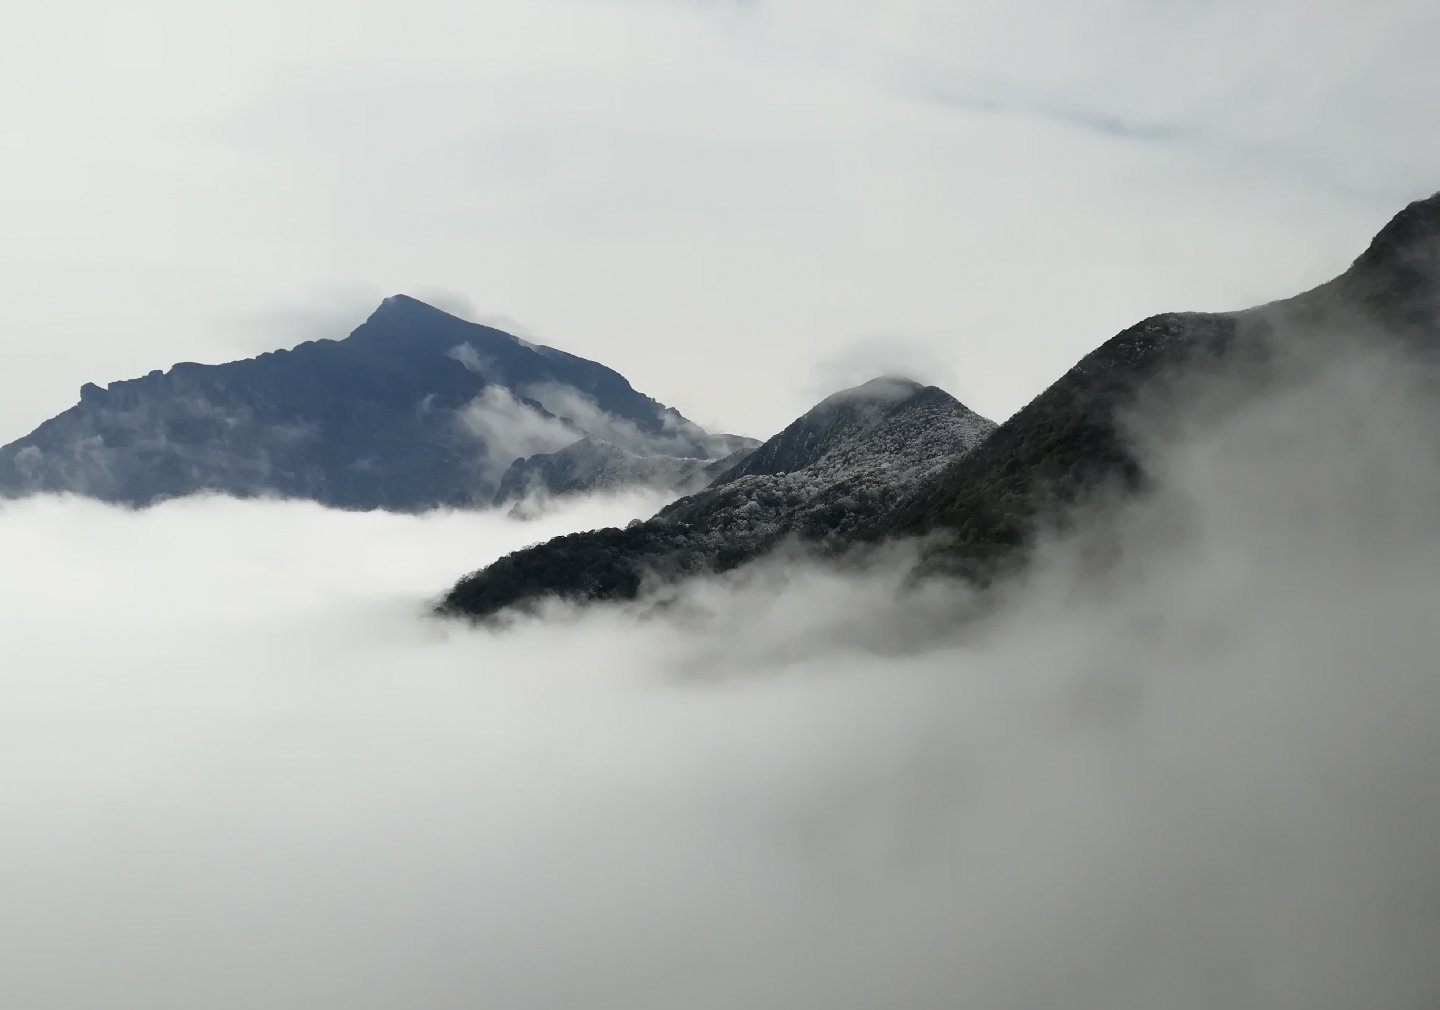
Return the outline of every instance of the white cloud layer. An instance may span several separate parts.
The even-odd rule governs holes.
[[[955,587],[934,585],[901,598],[890,567],[857,579],[792,567],[695,586],[664,616],[605,609],[491,633],[420,618],[422,603],[467,567],[557,530],[620,521],[649,507],[634,500],[588,501],[531,526],[488,515],[332,514],[304,504],[187,500],[136,513],[79,501],[32,500],[1,507],[0,801],[6,826],[0,853],[0,1004],[28,1009],[422,1008],[1063,1007],[1079,1010],[1424,1006],[1439,994],[1440,848],[1439,628],[1432,615],[1440,562],[1434,400],[1416,396],[1417,374],[1366,353],[1246,408],[1158,427],[1163,479],[1156,498],[1120,514],[1126,549],[1107,577],[1077,575],[1083,544],[1055,542],[1004,614],[967,624]]]

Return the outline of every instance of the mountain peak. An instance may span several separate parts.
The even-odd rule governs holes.
[[[860,384],[832,395],[841,396],[852,394],[882,397],[905,395],[925,388],[925,384],[906,376],[895,374],[883,374]]]
[[[417,321],[437,318],[460,319],[451,313],[408,295],[401,293],[397,293],[383,299],[367,318],[367,322],[410,320]]]
[[[683,416],[635,390],[622,375],[592,360],[533,345],[493,327],[472,323],[402,293],[384,299],[365,322],[344,338],[311,340],[287,350],[218,365],[179,364],[144,379],[81,387],[80,402],[0,450],[0,497],[64,490],[137,505],[200,492],[309,498],[333,507],[412,510],[489,505],[504,470],[512,461],[553,447],[566,435],[632,433],[643,454],[690,452],[707,460],[730,452],[732,438],[710,436]],[[565,409],[566,420],[540,402],[545,396]]]
[[[1440,243],[1440,192],[1426,198],[1412,202],[1393,217],[1376,235],[1357,263],[1403,260],[1411,259],[1418,255],[1434,255],[1436,243]]]
[[[1440,321],[1440,202],[1439,193],[1413,202],[1398,213],[1377,233],[1367,248],[1334,284],[1347,301],[1365,310],[1396,331],[1431,328]]]
[[[895,423],[898,418],[938,405],[942,413],[963,412],[970,415],[968,409],[942,390],[902,377],[882,376],[829,395],[735,466],[717,477],[715,484],[724,484],[750,475],[787,473],[805,468],[833,453],[841,452],[857,440],[863,440],[878,427]]]
[[[860,384],[831,394],[814,407],[810,413],[826,408],[857,402],[870,403],[893,403],[907,398],[927,388],[924,384],[903,376],[883,375]]]
[[[787,541],[842,548],[871,528],[883,528],[888,511],[955,459],[975,449],[995,426],[940,389],[906,379],[883,377],[832,395],[749,455],[720,471],[706,488],[678,500],[647,521],[630,527],[570,535],[517,552],[459,581],[442,605],[443,612],[485,616],[550,595],[576,600],[634,598],[651,577],[725,570],[761,556]]]
[[[412,351],[422,347],[445,354],[458,345],[468,342],[486,350],[523,344],[519,338],[502,330],[469,321],[409,295],[399,293],[384,298],[360,326],[350,334],[348,340],[353,344],[390,352],[397,349]]]

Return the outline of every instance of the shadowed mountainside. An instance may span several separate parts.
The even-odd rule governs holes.
[[[1398,340],[1409,346],[1433,349],[1440,338],[1440,196],[1410,204],[1390,221],[1343,275],[1300,295],[1247,310],[1224,313],[1168,313],[1148,318],[1105,342],[998,428],[976,451],[958,459],[909,495],[893,515],[867,533],[872,538],[943,533],[930,556],[928,565],[984,583],[1021,564],[1039,529],[1058,522],[1076,502],[1111,491],[1135,492],[1148,481],[1136,454],[1136,413],[1161,401],[1183,402],[1210,377],[1224,376],[1229,397],[1261,396],[1278,377],[1322,362],[1339,340]]]
[[[593,435],[621,445],[628,453],[711,460],[727,455],[754,440],[709,435],[682,415],[633,389],[624,377],[601,364],[463,320],[404,295],[387,298],[361,326],[343,340],[321,340],[220,365],[185,363],[137,379],[82,387],[80,402],[0,451],[0,496],[66,491],[136,506],[199,492],[304,498],[340,508],[414,511],[441,506],[489,506],[506,469],[518,458],[557,450]]]

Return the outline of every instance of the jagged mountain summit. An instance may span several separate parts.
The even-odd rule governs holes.
[[[731,569],[761,556],[791,538],[821,548],[843,542],[877,522],[893,506],[900,490],[917,485],[983,440],[995,426],[940,389],[904,379],[884,378],[832,395],[715,478],[708,488],[672,503],[648,521],[630,527],[573,534],[512,554],[461,580],[440,605],[443,612],[481,617],[550,596],[576,600],[631,598],[639,594],[648,579]]]
[[[1076,503],[1109,489],[1122,497],[1146,487],[1148,479],[1131,424],[1144,403],[1185,397],[1216,376],[1232,398],[1263,396],[1312,358],[1322,363],[1335,348],[1358,338],[1389,341],[1434,355],[1440,348],[1440,194],[1412,203],[1389,222],[1344,274],[1305,293],[1246,310],[1216,313],[1168,313],[1145,319],[1104,343],[998,428],[966,420],[951,407],[956,434],[936,439],[927,424],[905,424],[905,415],[940,390],[916,392],[896,400],[892,421],[851,437],[834,437],[850,425],[828,400],[716,479],[708,490],[676,502],[650,521],[633,528],[571,535],[506,557],[460,581],[443,601],[441,612],[482,617],[547,596],[579,600],[633,598],[649,580],[737,567],[791,536],[831,552],[893,538],[927,537],[926,569],[958,575],[982,586],[1024,563],[1039,531],[1063,518]]]
[[[362,325],[342,340],[320,340],[222,365],[182,363],[137,379],[82,387],[79,403],[0,450],[0,496],[66,491],[137,506],[199,492],[311,499],[338,508],[414,511],[437,507],[489,506],[512,461],[600,438],[636,457],[659,456],[708,462],[756,442],[736,436],[711,435],[674,410],[635,390],[622,375],[598,363],[464,320],[402,294],[385,299]],[[624,477],[633,481],[646,476],[638,468]]]

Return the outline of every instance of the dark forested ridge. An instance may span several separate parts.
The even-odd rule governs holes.
[[[342,508],[413,510],[490,504],[506,468],[517,458],[556,450],[591,435],[620,442],[631,455],[707,459],[721,458],[749,440],[709,435],[682,415],[633,389],[625,377],[601,364],[466,321],[402,294],[386,299],[360,327],[342,340],[319,340],[219,366],[184,363],[131,380],[82,387],[79,403],[0,450],[0,496],[67,491],[138,506],[202,491],[303,498]]]
[[[1254,308],[1227,313],[1167,313],[1144,320],[1106,341],[997,429],[972,414],[941,391],[902,382],[887,384],[900,395],[872,415],[886,420],[868,428],[845,411],[846,393],[817,407],[718,478],[706,491],[680,500],[643,525],[566,536],[507,557],[459,581],[442,603],[441,611],[480,617],[548,596],[579,600],[634,597],[649,581],[733,568],[793,537],[830,552],[896,537],[927,536],[927,566],[983,582],[1022,562],[1038,531],[1083,498],[1107,489],[1132,492],[1147,482],[1129,423],[1145,398],[1183,395],[1186,383],[1208,374],[1243,375],[1257,392],[1275,361],[1325,353],[1331,339],[1367,334],[1433,349],[1440,334],[1440,199],[1439,195],[1412,204],[1390,221],[1344,274],[1304,294]],[[870,383],[870,408],[885,400]]]
[[[574,600],[630,598],[638,594],[649,580],[732,569],[792,538],[818,549],[842,546],[882,520],[901,489],[919,484],[954,457],[977,445],[994,426],[942,390],[903,379],[883,378],[831,396],[714,479],[707,489],[672,503],[650,520],[629,527],[568,535],[511,555],[460,581],[441,606],[446,612],[479,616],[551,595]]]

